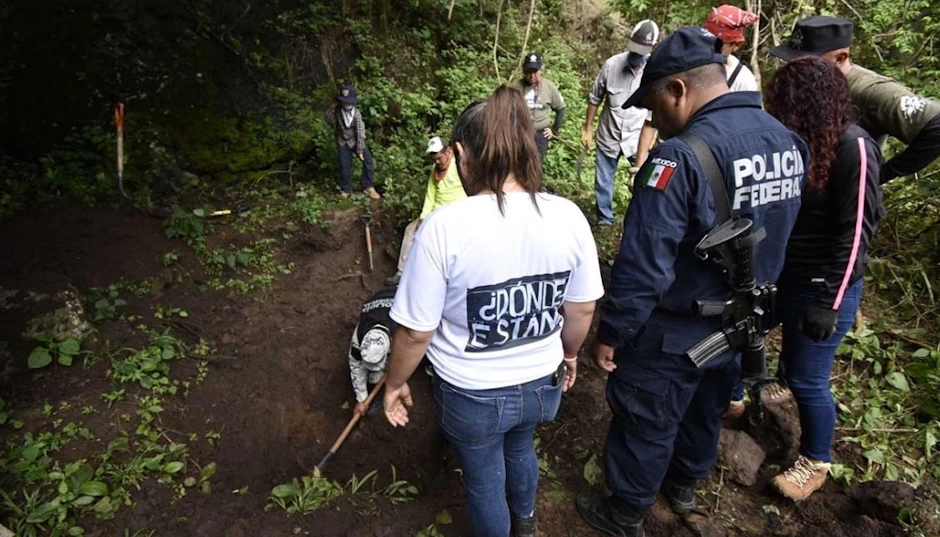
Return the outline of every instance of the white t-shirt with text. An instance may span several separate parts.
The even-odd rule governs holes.
[[[537,194],[537,210],[528,193],[516,192],[505,195],[505,216],[500,214],[494,194],[473,196],[436,210],[421,224],[401,279],[390,317],[404,327],[419,331],[435,331],[427,353],[437,375],[450,384],[464,389],[483,390],[521,384],[541,378],[554,372],[563,359],[561,306],[566,301],[577,303],[596,301],[604,295],[594,239],[586,219],[575,203],[553,195]]]

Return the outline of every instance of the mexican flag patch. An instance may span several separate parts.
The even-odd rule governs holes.
[[[670,160],[656,157],[651,162],[652,166],[648,167],[641,181],[645,182],[646,186],[654,188],[661,191],[665,190],[678,165],[676,162]]]

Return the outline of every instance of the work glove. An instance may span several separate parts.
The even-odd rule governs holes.
[[[798,324],[798,327],[804,335],[817,342],[829,339],[835,332],[838,316],[838,310],[833,310],[832,308],[811,304],[806,309]]]
[[[585,147],[589,149],[593,149],[594,145],[593,133],[591,127],[587,125],[583,125],[581,129],[581,142]]]

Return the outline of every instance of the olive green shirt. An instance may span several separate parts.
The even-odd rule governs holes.
[[[928,121],[940,113],[940,103],[917,95],[893,79],[880,75],[857,65],[853,65],[847,75],[852,100],[859,110],[859,124],[876,139],[889,135],[908,145]]]
[[[566,105],[561,94],[553,82],[543,77],[537,87],[526,85],[523,80],[516,80],[508,86],[522,93],[527,106],[530,112],[534,130],[541,131],[551,126],[550,110],[557,112],[565,109]]]

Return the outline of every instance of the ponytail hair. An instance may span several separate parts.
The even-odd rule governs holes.
[[[458,157],[463,161],[464,185],[468,195],[474,195],[482,191],[489,190],[495,194],[500,212],[504,214],[505,197],[503,186],[508,176],[512,175],[518,184],[529,193],[532,201],[537,207],[536,196],[540,189],[542,172],[541,163],[534,139],[530,114],[520,92],[501,85],[488,99],[470,104],[456,120],[452,130],[452,144],[461,143],[463,154]]]

